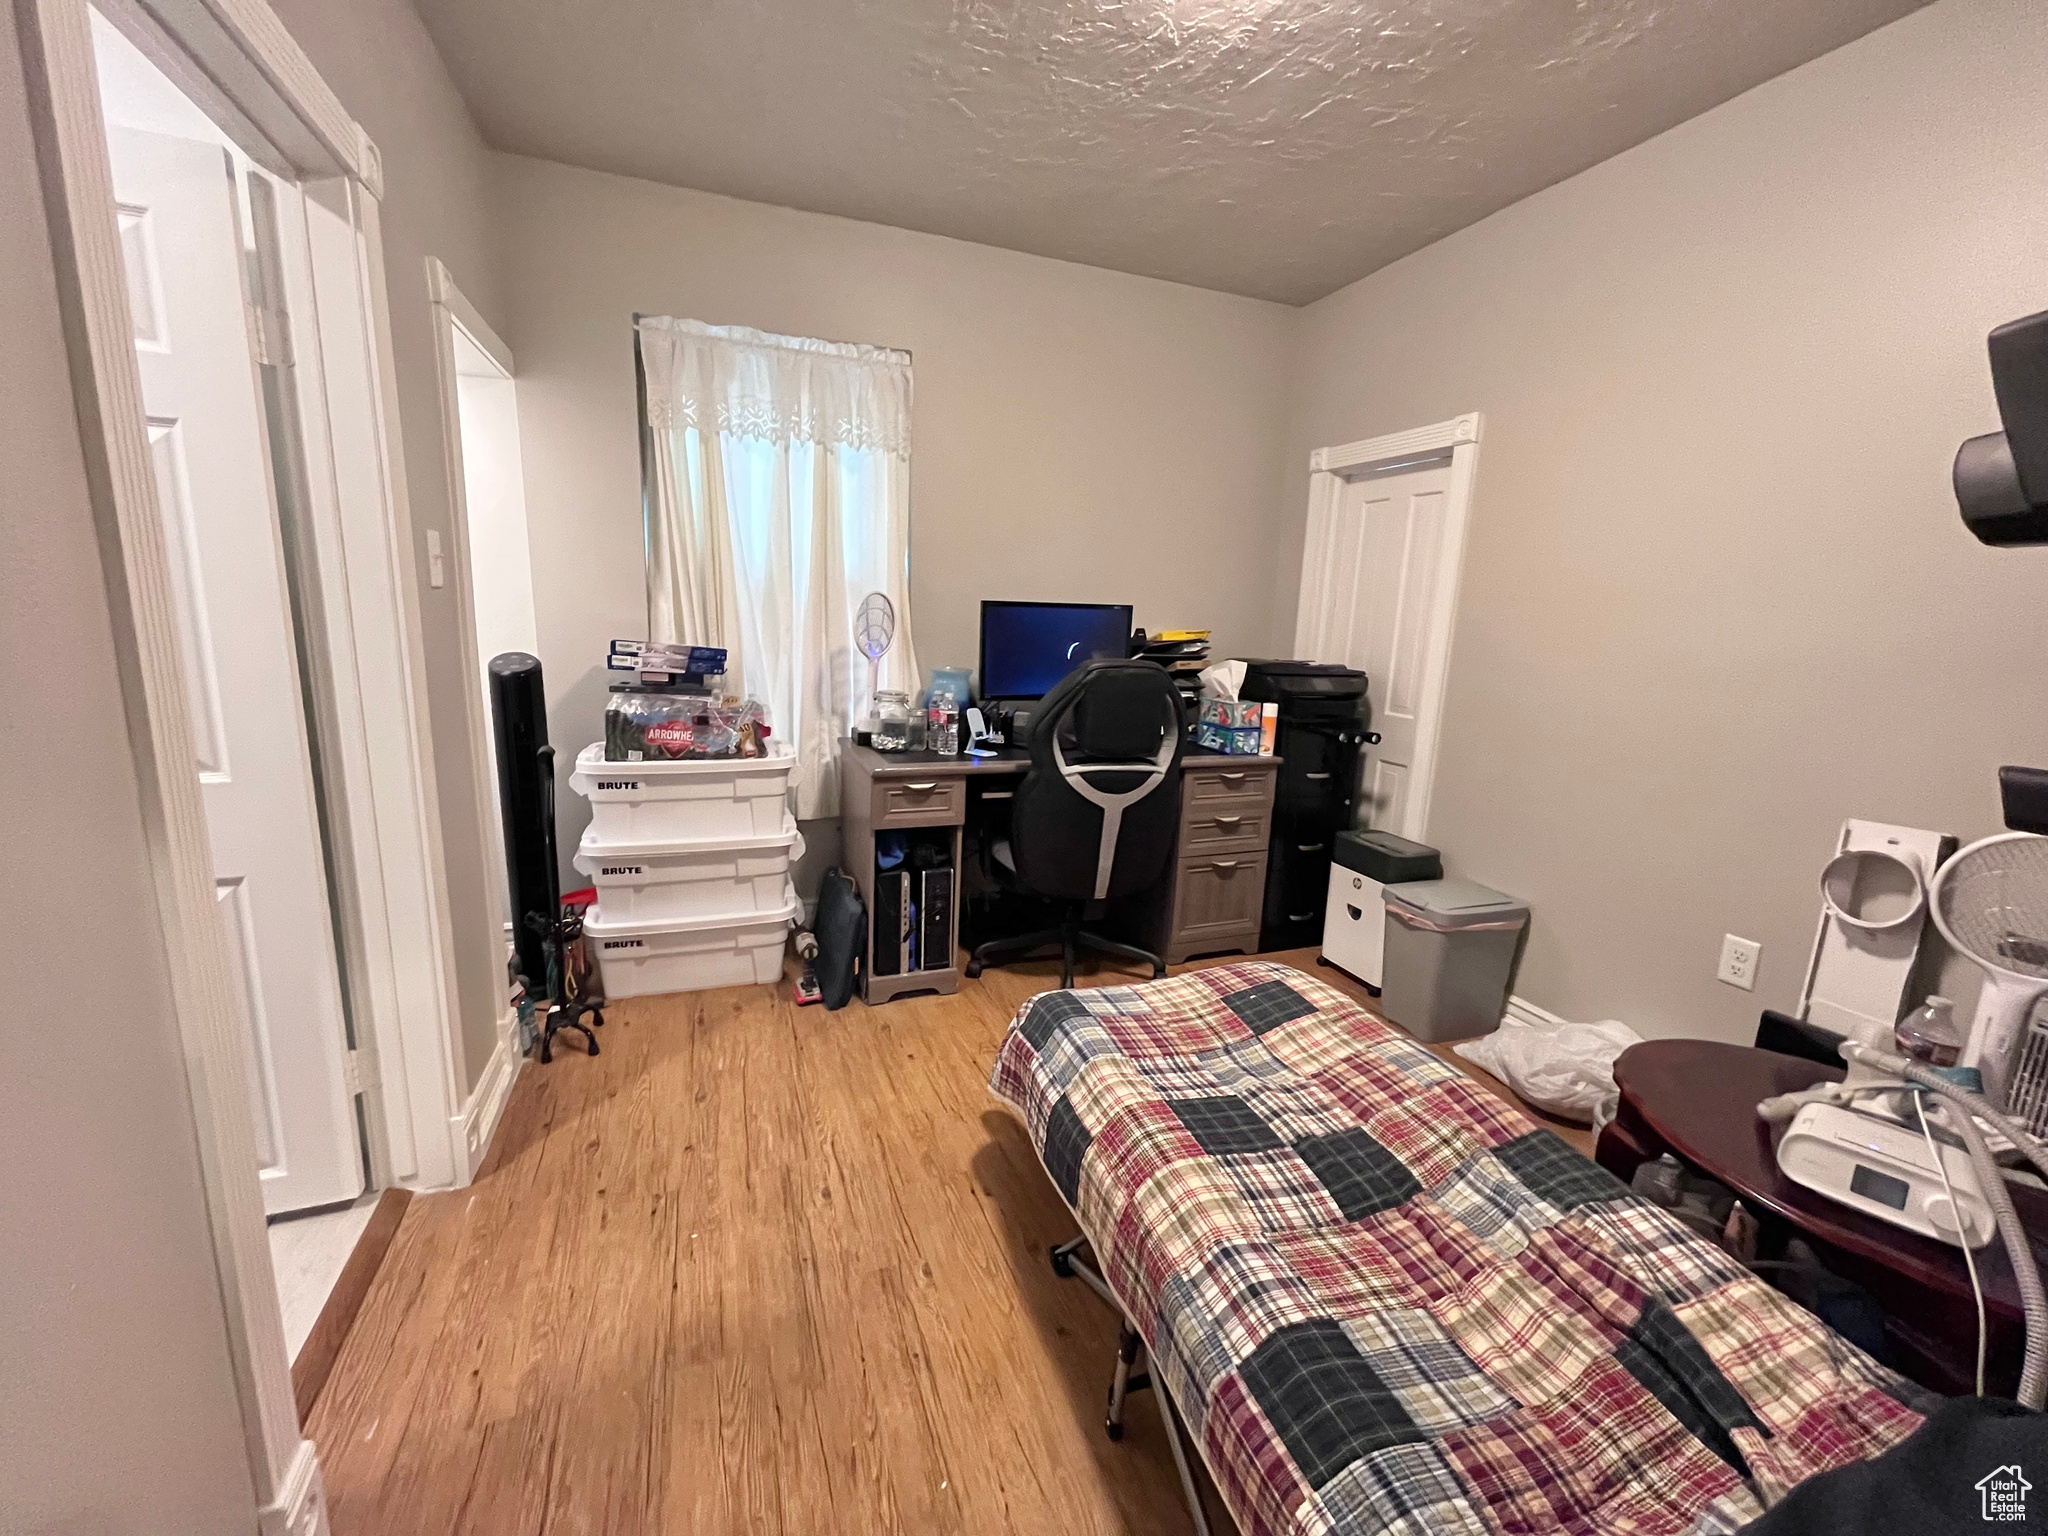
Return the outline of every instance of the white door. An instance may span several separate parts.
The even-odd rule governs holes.
[[[1358,799],[1360,824],[1420,841],[1427,815],[1427,781],[1449,639],[1448,618],[1458,575],[1450,515],[1452,460],[1447,454],[1424,462],[1339,476],[1321,528],[1311,525],[1310,539],[1320,538],[1320,583],[1305,587],[1297,650],[1301,658],[1346,664],[1366,672],[1370,729],[1382,739],[1366,747]]]
[[[126,129],[109,129],[109,144],[148,428],[155,464],[222,924],[238,989],[265,1206],[271,1214],[354,1199],[365,1188],[354,1106],[347,1088],[344,1019],[295,644],[245,292],[245,269],[233,162],[220,145]]]

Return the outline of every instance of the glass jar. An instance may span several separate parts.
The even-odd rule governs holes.
[[[880,690],[875,694],[872,745],[879,751],[898,752],[907,750],[910,744],[911,709],[908,694],[900,690]]]

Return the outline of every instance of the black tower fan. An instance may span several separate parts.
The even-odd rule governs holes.
[[[548,971],[542,935],[527,921],[529,914],[538,914],[544,927],[556,922],[560,896],[555,843],[553,751],[548,741],[541,663],[531,655],[510,651],[492,658],[489,667],[501,815],[518,966],[536,995],[546,990]]]

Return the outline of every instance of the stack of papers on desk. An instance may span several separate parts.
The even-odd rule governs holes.
[[[1148,637],[1139,654],[1164,666],[1173,674],[1176,686],[1191,713],[1197,706],[1199,697],[1199,674],[1208,664],[1210,631],[1206,629],[1172,629],[1155,632]]]

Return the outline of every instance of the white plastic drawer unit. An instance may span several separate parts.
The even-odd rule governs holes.
[[[598,961],[607,998],[619,999],[733,986],[768,984],[781,979],[789,928],[801,908],[792,886],[785,883],[783,901],[772,911],[676,920],[620,920],[604,912],[603,899],[585,918],[584,931]]]
[[[1385,885],[1333,861],[1329,875],[1323,944],[1323,957],[1377,991],[1381,983],[1384,951]]]
[[[782,905],[791,863],[802,857],[804,844],[793,817],[785,816],[783,825],[773,837],[724,840],[615,844],[598,840],[595,827],[587,829],[572,863],[593,882],[607,920],[655,921],[774,911]]]
[[[763,838],[778,836],[788,815],[787,792],[796,777],[796,758],[785,752],[754,758],[612,762],[605,759],[603,743],[594,743],[579,753],[569,783],[592,804],[591,830],[599,842],[616,845]]]

